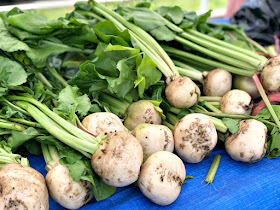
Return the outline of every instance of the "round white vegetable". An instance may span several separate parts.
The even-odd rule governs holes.
[[[117,133],[112,133],[107,136],[102,146],[94,152],[91,161],[92,167],[97,174],[101,177],[103,181],[109,185],[117,187],[122,187],[131,184],[137,180],[139,175],[141,165],[143,161],[143,151],[141,146],[138,140],[132,135],[126,132],[115,132]]]
[[[128,108],[126,112],[126,117],[124,123],[125,127],[129,129],[130,130],[132,130],[140,124],[145,123],[152,124],[156,124],[160,125],[162,121],[161,117],[159,113],[155,108],[153,104],[149,101],[145,100],[139,100],[139,101],[132,103]]]
[[[98,136],[101,136],[106,135],[110,133],[121,131],[125,131],[125,129],[119,117],[112,113],[104,112],[98,112],[88,115],[87,118],[86,116],[82,122],[83,126],[88,130],[94,134]]]
[[[270,58],[264,66],[261,73],[260,78],[261,82],[263,86],[266,91],[278,91],[280,88],[280,57],[279,55],[272,58]]]
[[[233,85],[235,89],[237,89],[242,90],[246,92],[254,99],[256,99],[260,97],[260,93],[259,93],[257,88],[252,78],[250,77],[238,75],[235,75],[233,81]]]
[[[46,177],[46,181],[48,188],[50,194],[52,198],[62,206],[68,209],[77,209],[83,206],[93,198],[93,193],[92,184],[88,181],[82,180],[78,182],[73,181],[70,175],[67,167],[59,164],[59,162],[56,162],[52,169],[47,173]]]
[[[184,165],[182,161],[179,157],[172,153],[165,151],[160,151],[151,155],[142,166],[141,171],[138,182],[141,192],[154,203],[160,205],[168,205],[172,203],[176,200],[179,195],[181,191],[181,187],[185,179],[186,175],[186,171]]]
[[[205,156],[209,155],[217,144],[217,133],[214,125],[210,118],[203,114],[192,113],[194,114],[189,114],[184,117],[176,123],[174,130],[175,150],[180,157],[185,161],[189,163],[197,163],[203,160]]]
[[[222,98],[220,107],[221,111],[226,113],[233,114],[243,114],[250,115],[252,111],[253,106],[253,102],[251,96],[247,93],[245,91],[239,90],[234,89],[226,93]]]
[[[203,72],[203,78],[204,76],[203,83],[203,93],[207,96],[222,96],[231,90],[232,84],[232,76],[230,73],[223,69],[215,69],[209,72]]]
[[[135,129],[134,129],[132,134],[137,138],[141,145],[143,149],[144,156],[144,160],[145,160],[151,155],[156,152],[161,151],[166,151],[173,152],[174,148],[174,140],[172,132],[169,128],[163,125],[159,125],[145,124],[146,123],[138,125]]]
[[[197,86],[190,78],[186,77],[178,76],[180,77],[177,77],[172,81],[168,84],[165,90],[165,94],[169,103],[173,106],[177,108],[188,108],[194,105],[198,102],[200,95],[200,90]]]
[[[3,165],[0,171],[0,209],[34,209],[49,210],[49,203],[48,199],[49,197],[47,187],[43,176],[37,171],[30,167],[14,163]]]
[[[266,141],[267,137],[267,127],[263,123],[258,121],[254,119],[250,119],[246,120],[239,121],[239,128],[238,132],[233,134],[226,139],[225,146],[227,152],[231,157],[233,159],[237,161],[247,162],[252,163],[256,162],[260,160],[265,156],[267,145]]]

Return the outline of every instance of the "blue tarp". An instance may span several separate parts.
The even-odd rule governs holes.
[[[142,195],[140,191],[137,187],[133,186],[117,189],[117,193],[104,201],[92,202],[81,208],[82,210],[97,209],[156,209],[245,209],[280,209],[280,158],[271,160],[265,158],[256,163],[252,164],[237,162],[231,159],[226,153],[224,149],[217,148],[212,153],[201,162],[197,164],[185,164],[187,175],[195,177],[187,181],[182,187],[181,193],[177,200],[172,204],[168,206],[162,207],[155,205]],[[213,159],[216,154],[221,154],[221,160],[213,185],[203,182],[211,165]],[[39,171],[45,176],[46,174],[43,157],[30,156],[29,160],[32,167]],[[50,210],[60,210],[64,209],[50,198]]]

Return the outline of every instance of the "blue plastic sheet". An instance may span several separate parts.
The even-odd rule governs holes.
[[[172,204],[168,206],[162,207],[155,205],[142,195],[138,187],[132,186],[117,189],[117,193],[104,201],[92,202],[81,208],[82,210],[97,209],[156,209],[245,209],[280,209],[280,158],[271,160],[264,158],[259,162],[252,164],[237,162],[233,160],[226,154],[225,150],[216,148],[212,153],[201,162],[197,164],[185,164],[187,175],[195,177],[188,180],[182,187],[181,193],[177,200]],[[221,161],[213,184],[206,184],[204,181],[216,153],[221,155]],[[39,171],[45,176],[46,174],[43,157],[30,156],[29,160],[32,167]],[[60,210],[65,209],[50,198],[50,210]]]

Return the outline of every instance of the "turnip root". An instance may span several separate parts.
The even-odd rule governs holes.
[[[203,72],[203,74],[202,74],[204,78],[203,81],[203,93],[207,96],[222,96],[226,93],[231,90],[232,84],[232,78],[231,74],[223,69],[215,69],[209,72]]]
[[[260,97],[260,94],[252,78],[250,77],[243,76],[239,75],[235,75],[233,79],[233,88],[245,91],[246,92],[254,99],[256,99]]]
[[[177,77],[172,81],[168,84],[165,90],[165,94],[169,103],[173,106],[177,108],[188,108],[194,105],[198,102],[200,95],[200,90],[197,86],[191,79],[187,77],[183,77],[179,76],[180,77]]]
[[[280,57],[279,55],[272,58],[270,58],[264,66],[261,73],[260,78],[261,82],[263,86],[266,91],[276,91],[280,90],[280,67],[279,65],[280,61]]]
[[[0,209],[34,209],[49,210],[49,203],[48,199],[49,197],[47,187],[43,176],[38,172],[31,167],[25,166],[15,163],[11,163],[3,166],[0,171]]]
[[[156,152],[161,151],[166,151],[173,152],[174,148],[174,140],[173,135],[170,129],[167,127],[163,125],[156,125],[148,124],[144,123],[139,125],[134,129],[132,134],[137,138],[141,145],[143,149],[143,153],[144,159],[145,160],[151,155]]]
[[[186,171],[184,165],[182,161],[179,157],[172,153],[165,151],[160,151],[151,155],[142,166],[141,171],[138,182],[141,192],[154,203],[162,206],[171,204],[176,200],[180,193],[182,185],[185,179],[186,175]]]
[[[121,131],[125,131],[125,129],[119,117],[112,113],[104,112],[98,112],[89,115],[82,121],[82,125],[89,131],[94,134],[98,136],[101,136],[106,135],[110,133]]]
[[[131,104],[128,108],[126,112],[126,117],[124,123],[125,127],[129,129],[130,130],[132,130],[140,124],[145,123],[152,124],[156,124],[160,125],[162,121],[161,117],[158,111],[157,111],[152,103],[146,100],[141,100]]]
[[[52,169],[47,173],[46,177],[46,181],[50,195],[54,200],[64,207],[68,209],[78,209],[84,205],[93,198],[93,194],[92,185],[89,181],[82,180],[78,182],[74,182],[70,175],[67,167],[59,164],[59,162],[56,162]]]
[[[222,98],[220,107],[221,111],[226,113],[233,114],[245,114],[250,115],[252,111],[253,106],[253,102],[251,96],[247,93],[245,91],[239,90],[234,89],[225,94]]]
[[[189,114],[184,117],[176,123],[174,130],[175,150],[180,157],[185,161],[189,163],[197,163],[203,160],[205,156],[209,155],[217,144],[217,133],[214,125],[210,118],[203,114],[192,113],[194,114]]]
[[[112,133],[107,136],[103,144],[100,148],[96,150],[92,157],[91,162],[93,168],[96,173],[101,177],[103,181],[109,185],[119,187],[125,186],[131,184],[137,180],[139,175],[141,165],[143,161],[143,151],[141,145],[137,139],[132,135],[126,132],[115,132],[117,133]]]
[[[247,162],[252,163],[256,162],[260,160],[265,156],[267,145],[266,138],[267,140],[267,127],[263,123],[258,121],[254,119],[250,119],[246,120],[239,121],[239,128],[238,132],[233,134],[226,139],[225,146],[227,152],[231,157],[233,159],[237,161]]]

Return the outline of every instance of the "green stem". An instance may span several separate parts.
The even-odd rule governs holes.
[[[101,17],[91,12],[89,12],[77,10],[76,12],[77,12],[83,15],[91,17],[101,22],[106,20]]]
[[[249,43],[251,43],[251,44],[262,52],[266,54],[268,54],[268,51],[261,45],[257,42],[250,38],[245,35],[246,36],[244,36]]]
[[[170,107],[169,111],[173,113],[178,115],[181,111],[181,109],[173,107]]]
[[[252,78],[263,100],[274,120],[274,121],[279,129],[280,129],[280,123],[279,119],[271,105],[269,101],[261,83],[257,74],[255,74]]]
[[[183,56],[173,55],[171,53],[171,57],[173,57],[173,59],[180,59],[178,60],[182,61],[188,65],[189,65],[198,70],[203,72],[204,71],[210,71],[216,68],[217,67],[211,66],[211,65],[200,62],[198,62],[195,60],[193,60],[189,58],[181,57]]]
[[[96,138],[95,138],[91,135],[83,131],[72,124],[55,113],[48,108],[47,106],[32,98],[21,96],[10,96],[6,97],[10,100],[25,101],[26,101],[36,106],[43,112],[61,126],[70,133],[75,136],[81,139],[88,140],[86,141],[94,143],[96,142]]]
[[[124,101],[122,101],[112,96],[105,93],[101,93],[98,98],[101,101],[110,105],[110,110],[112,106],[113,109],[114,107],[114,110],[121,114],[123,117],[125,113],[125,112],[130,104]]]
[[[59,161],[60,157],[59,159],[59,153],[56,147],[51,145],[48,145],[48,148],[50,156],[53,161]]]
[[[212,163],[209,171],[206,177],[205,182],[208,183],[213,183],[214,178],[216,174],[217,170],[218,169],[221,158],[221,155],[215,155],[214,159]]]
[[[226,125],[222,122],[223,121],[219,119],[214,117],[208,116],[210,118],[214,125],[217,131],[220,131],[222,133],[226,133],[228,129]]]
[[[44,159],[46,164],[51,160],[52,160],[52,159],[49,152],[48,147],[48,145],[43,143],[41,143],[41,146]]]
[[[68,85],[67,81],[59,74],[57,72],[54,67],[51,67],[47,64],[46,66],[51,74],[53,76],[65,87],[69,86]]]
[[[247,63],[244,62],[234,58],[229,57],[223,54],[217,53],[200,46],[192,42],[178,36],[176,36],[174,41],[178,41],[180,43],[188,46],[195,50],[200,52],[211,57],[226,63],[231,65],[234,66],[248,70],[253,70],[251,71],[259,70],[256,66],[252,66]],[[260,65],[260,63],[258,60],[258,65]]]
[[[30,166],[29,162],[27,158],[21,158],[20,163],[21,165],[26,166]]]
[[[266,58],[255,53],[251,51],[234,45],[221,40],[215,38],[204,34],[192,29],[186,29],[186,33],[187,32],[195,36],[208,41],[212,41],[211,42],[228,49],[230,49],[234,51],[239,52],[243,54],[247,55],[256,59],[259,60],[265,61],[266,59]]]
[[[196,69],[180,61],[175,60],[173,59],[174,64],[179,67],[190,70],[198,71],[200,71]],[[180,74],[180,71],[179,72]]]
[[[220,102],[222,99],[222,97],[216,96],[201,96],[200,99],[204,101],[211,102]]]
[[[46,171],[50,171],[54,166],[56,162],[52,160],[51,160],[49,161],[48,161],[45,167],[45,169]]]
[[[17,110],[24,114],[28,116],[30,116],[28,112],[27,112],[23,109],[19,107],[7,100],[3,97],[1,97],[0,100],[1,101],[5,103],[7,105],[8,105],[16,110]]]
[[[201,111],[203,110],[193,108],[193,109],[195,112],[204,114],[209,116],[225,118],[240,119],[255,119],[266,124],[268,124],[272,126],[277,126],[276,124],[267,120],[262,119],[254,116],[245,115],[241,114],[233,114],[221,113],[217,113],[205,111]]]
[[[0,122],[0,128],[3,128],[13,130],[22,131],[26,129],[22,126],[12,123],[8,122],[9,121],[5,122],[2,120]]]
[[[180,75],[182,75],[188,77],[193,80],[202,82],[203,79],[202,72],[195,70],[190,70],[179,67],[177,67],[177,69]]]
[[[219,119],[212,117],[210,117],[211,120],[215,126],[215,128],[219,131],[223,133],[226,133],[227,132],[227,128],[225,124]],[[178,115],[181,111],[182,110],[174,107],[172,107],[168,110],[171,112]]]
[[[169,128],[173,133],[174,131],[174,125],[171,124],[164,120],[163,120],[162,124]]]
[[[8,157],[0,156],[0,164],[15,163],[19,163],[17,161],[13,159]]]
[[[207,103],[212,105],[215,106],[220,106],[220,102],[207,102]]]
[[[38,122],[52,135],[67,145],[73,148],[74,149],[84,151],[93,154],[98,147],[98,143],[94,144],[84,140],[78,138],[68,133],[55,122],[52,120],[37,108],[34,106],[26,102],[20,101],[16,103],[21,107],[28,111],[33,118]]]
[[[32,127],[43,128],[39,123],[30,121],[24,119],[14,118],[9,118],[9,120],[15,122],[25,125]]]
[[[205,107],[206,107],[211,111],[215,113],[224,113],[218,109],[214,106],[208,102],[204,101],[204,103]],[[199,101],[203,102],[203,100],[199,99]]]
[[[170,71],[175,75],[179,75],[179,74],[176,69],[174,64],[170,58],[166,53],[161,47],[156,40],[145,31],[139,27],[127,21],[121,16],[115,12],[100,4],[96,2],[93,2],[93,9],[101,14],[108,19],[115,22],[117,21],[133,32],[134,36],[136,33],[139,41],[140,39],[143,45],[144,44],[146,48],[151,47],[155,52],[167,66],[168,68],[165,70],[161,69],[161,70],[166,71]],[[143,52],[147,53],[144,51],[143,51]],[[113,18],[114,20],[111,19]]]
[[[250,76],[254,75],[255,72],[254,71],[250,71],[243,69],[241,69],[219,62],[204,58],[190,53],[180,50],[167,46],[162,45],[163,49],[167,51],[166,52],[170,53],[173,55],[182,56],[182,57],[191,59],[196,61],[199,62],[212,66],[216,68],[221,68],[235,74],[246,76]]]
[[[52,85],[47,79],[41,72],[35,72],[36,77],[42,82],[49,88],[51,89],[54,87]]]
[[[195,36],[184,32],[185,33],[180,34],[180,36],[181,36],[196,43],[205,47],[220,54],[229,56],[243,62],[251,64],[251,65],[259,70],[262,69],[263,65],[262,65],[261,61],[246,55],[237,51],[235,51],[225,47],[223,47],[214,43],[208,41]]]
[[[176,124],[180,119],[176,116],[170,113],[167,113],[166,116],[166,121],[173,125],[174,127]]]

